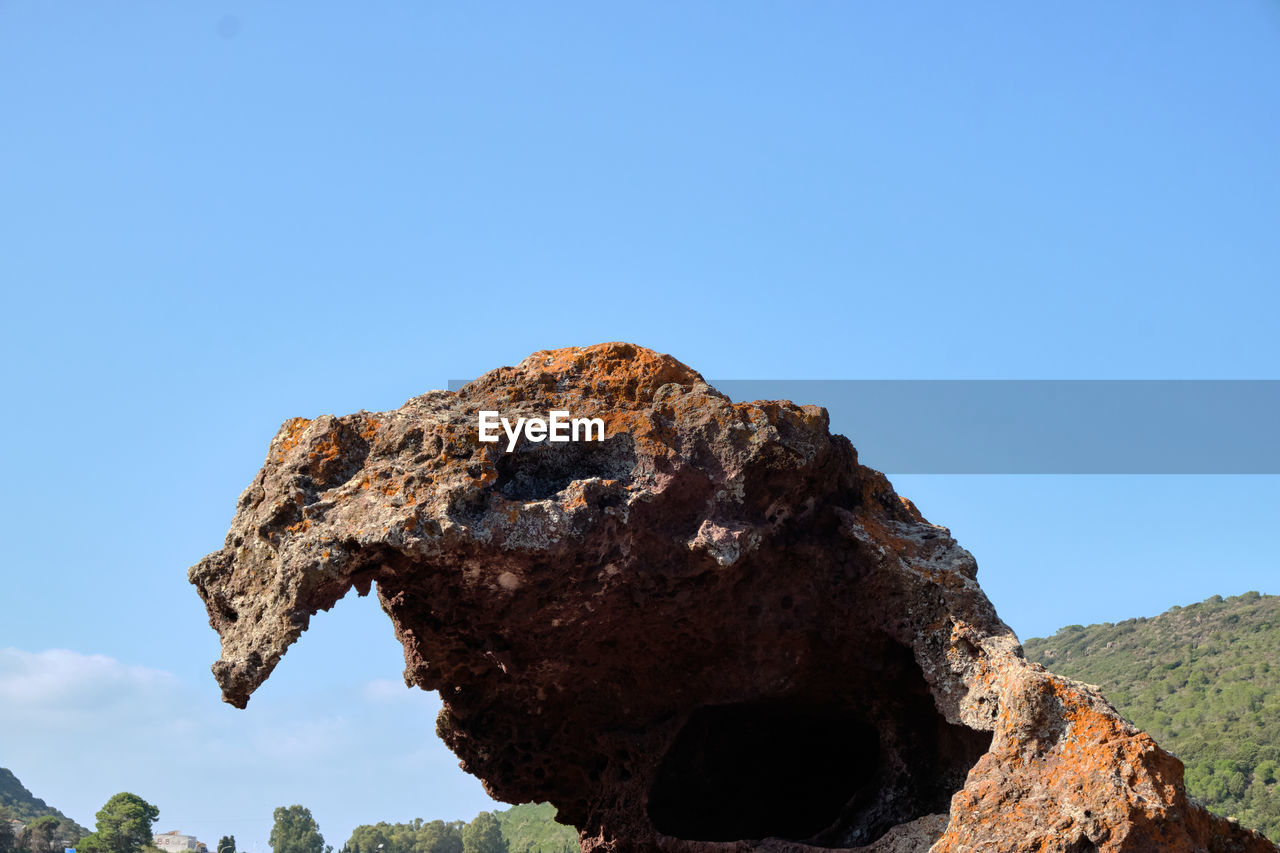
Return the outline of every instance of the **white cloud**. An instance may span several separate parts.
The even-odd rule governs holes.
[[[273,808],[298,802],[311,808],[329,842],[339,847],[356,823],[424,817],[467,818],[492,805],[476,780],[459,771],[456,759],[433,734],[439,698],[388,679],[367,680],[339,689],[289,693],[269,683],[243,712],[219,702],[211,680],[194,686],[166,671],[61,649],[36,652],[0,648],[0,728],[7,736],[1,760],[36,794],[91,829],[94,813],[112,794],[128,789],[160,807],[158,830],[179,829],[212,844],[221,834],[234,833],[244,849],[265,850]]]
[[[0,698],[7,714],[49,715],[82,714],[88,716],[99,715],[104,708],[126,706],[135,710],[147,707],[149,699],[172,694],[179,686],[178,679],[168,672],[137,665],[126,665],[104,655],[86,655],[67,650],[57,649],[34,653],[12,648],[0,649]]]

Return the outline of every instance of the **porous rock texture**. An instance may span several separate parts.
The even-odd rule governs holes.
[[[1120,717],[1095,688],[1059,677],[1028,661],[976,582],[976,562],[943,528],[930,524],[875,471],[861,465],[849,440],[829,433],[825,410],[782,401],[733,403],[669,355],[618,343],[540,352],[451,392],[427,392],[394,411],[288,420],[271,441],[265,465],[241,496],[226,544],[189,571],[223,644],[214,672],[227,701],[242,708],[318,610],[328,609],[353,587],[363,596],[373,584],[405,650],[407,684],[441,692],[438,733],[496,799],[550,802],[580,831],[582,850],[705,853],[849,848],[888,853],[983,851],[1275,851],[1268,841],[1187,801],[1180,762]],[[533,418],[557,409],[606,421],[604,441],[481,443],[476,429],[480,409]]]

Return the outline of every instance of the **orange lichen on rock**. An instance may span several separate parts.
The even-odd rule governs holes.
[[[277,457],[275,461],[282,462],[286,454],[298,444],[301,434],[311,422],[309,418],[296,417],[284,422],[273,444]]]
[[[407,682],[442,694],[437,731],[494,797],[511,802],[550,801],[579,831],[582,850],[604,853],[797,853],[836,849],[883,853],[1147,853],[1263,853],[1276,847],[1187,800],[1180,763],[1116,713],[1095,688],[1060,678],[1029,662],[977,584],[977,564],[944,527],[932,525],[878,473],[861,465],[849,440],[830,433],[825,409],[783,401],[733,402],[676,359],[628,343],[542,351],[482,376],[456,392],[430,391],[389,412],[290,419],[272,439],[265,466],[241,496],[226,544],[190,570],[223,646],[213,670],[227,701],[242,707],[317,613],[354,588],[363,595],[374,585],[405,651]],[[546,418],[553,409],[606,423],[604,441],[481,443],[477,417],[483,409],[512,418]]]
[[[976,763],[964,788],[953,797],[948,827],[931,853],[958,853],[970,851],[1096,851],[1104,853],[1135,851],[1229,850],[1268,853],[1276,849],[1265,838],[1203,811],[1185,798],[1180,761],[1159,748],[1151,737],[1127,724],[1091,687],[1064,679],[1026,662],[988,674],[999,679],[1000,710],[990,751]]]
[[[336,458],[342,452],[342,448],[336,436],[331,435],[327,435],[314,444],[308,452],[310,459],[326,461]]]

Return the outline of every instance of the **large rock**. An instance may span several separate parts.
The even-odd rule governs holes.
[[[849,440],[829,433],[825,410],[783,402],[732,403],[678,360],[624,343],[535,353],[517,366],[494,370],[455,393],[430,392],[391,412],[288,420],[272,440],[265,465],[241,497],[226,544],[190,571],[223,643],[214,671],[226,700],[242,708],[318,610],[329,608],[353,587],[365,595],[373,583],[406,653],[406,682],[442,695],[438,733],[495,797],[509,802],[550,801],[580,830],[583,850],[733,851],[863,847],[877,851],[1274,851],[1269,842],[1187,802],[1180,763],[1120,717],[1095,688],[1060,678],[1029,662],[976,583],[976,561],[941,527],[931,525],[876,472],[860,465]],[[478,411],[533,417],[557,410],[606,421],[604,441],[480,443]]]

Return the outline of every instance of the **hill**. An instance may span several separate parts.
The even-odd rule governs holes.
[[[1071,625],[1050,637],[1030,639],[1023,645],[1028,658],[1061,675],[1101,686],[1115,708],[1185,762],[1188,792],[1212,810],[1280,839],[1280,597],[1251,592],[1231,598],[1216,597],[1185,607],[1176,607],[1158,616],[1087,626]]]
[[[502,833],[508,842],[511,853],[576,853],[579,849],[578,835],[576,829],[555,822],[556,809],[550,803],[517,805],[505,810],[494,812],[499,821]]]
[[[64,835],[68,838],[79,838],[89,834],[88,830],[32,794],[19,780],[13,772],[6,768],[0,768],[0,813],[7,811],[9,815],[29,824],[38,817],[50,816],[58,818],[64,830]]]

